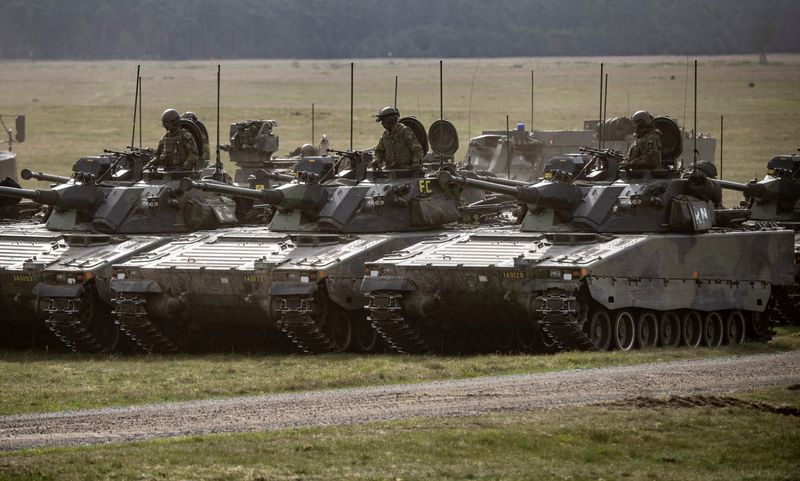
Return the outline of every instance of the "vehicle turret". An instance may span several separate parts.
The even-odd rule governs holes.
[[[709,182],[700,176],[617,180],[613,182],[573,182],[557,180],[545,180],[526,186],[510,186],[484,178],[484,180],[443,174],[442,180],[443,185],[457,184],[508,195],[527,206],[528,210],[521,226],[522,231],[538,232],[547,230],[616,233],[686,231],[706,231],[714,225],[714,203],[697,184]]]
[[[181,187],[184,191],[199,190],[247,198],[276,206],[277,210],[271,222],[271,231],[332,232],[351,233],[411,231],[438,227],[461,219],[459,205],[462,188],[458,185],[444,186],[438,181],[438,174],[433,173],[423,177],[416,176],[409,170],[367,170],[351,160],[352,169],[342,170],[339,176],[334,176],[332,171],[321,176],[311,173],[301,174],[298,180],[270,190],[261,190],[233,187],[205,181],[183,180]]]
[[[785,222],[800,222],[800,156],[794,154],[777,156],[769,161],[767,174],[762,180],[743,183],[722,180],[716,181],[721,188],[742,192],[748,201],[748,206],[752,212],[751,219],[758,220]]]

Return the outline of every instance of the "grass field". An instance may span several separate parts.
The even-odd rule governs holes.
[[[563,353],[552,355],[492,355],[457,357],[386,355],[365,356],[361,355],[284,355],[122,356],[55,354],[5,351],[0,354],[0,415],[33,412],[56,411],[157,402],[254,395],[309,390],[401,383],[507,374],[529,373],[633,364],[730,355],[773,352],[800,348],[800,327],[786,327],[769,343],[754,343],[710,349],[654,349],[631,352]]]
[[[599,115],[599,62],[605,62],[605,72],[609,74],[608,116],[628,114],[641,108],[674,117],[689,128],[693,127],[693,78],[685,57],[616,57],[612,58],[452,59],[444,60],[444,116],[454,122],[460,134],[460,159],[469,140],[483,129],[503,129],[507,114],[513,127],[519,121],[531,124],[531,69],[535,74],[533,126],[540,129],[572,129]],[[136,62],[109,61],[105,62],[0,62],[0,113],[28,115],[28,139],[14,148],[19,152],[19,166],[66,174],[79,156],[99,153],[104,148],[121,148],[130,143]],[[720,115],[725,115],[724,177],[740,181],[765,175],[765,162],[775,154],[794,152],[800,145],[800,55],[773,55],[769,64],[759,65],[755,57],[699,57],[698,94],[698,131],[720,136]],[[250,118],[277,118],[282,154],[311,140],[311,103],[316,107],[315,137],[326,133],[335,148],[349,148],[349,61],[341,60],[222,61],[221,134],[225,144],[229,123]],[[381,130],[372,117],[378,109],[393,102],[395,74],[399,77],[398,107],[403,115],[415,115],[427,125],[439,117],[439,76],[437,60],[400,59],[392,60],[359,60],[355,66],[354,148],[374,147]],[[143,92],[143,146],[154,146],[161,134],[160,113],[167,107],[194,111],[207,123],[214,143],[216,66],[215,62],[142,62]]]
[[[40,449],[0,454],[0,478],[10,480],[192,479],[205,480],[231,479],[250,480],[288,479],[297,480],[351,479],[423,480],[440,479],[550,479],[751,480],[797,480],[800,455],[800,418],[767,412],[734,402],[725,406],[680,407],[674,404],[652,407],[629,405],[556,409],[548,411],[475,417],[371,423],[357,426],[289,430],[269,433],[198,436],[98,447]],[[800,407],[800,390],[795,386],[734,395],[734,399],[755,400],[777,406]]]

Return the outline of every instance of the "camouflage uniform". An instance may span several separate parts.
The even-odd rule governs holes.
[[[384,131],[375,149],[375,160],[378,165],[382,165],[386,168],[391,169],[411,169],[421,172],[423,169],[422,165],[423,149],[413,132],[412,129],[398,122],[389,130]]]
[[[661,138],[661,132],[657,129],[651,129],[640,136],[637,132],[634,142],[630,147],[628,153],[628,166],[635,170],[649,170],[661,168],[661,151],[662,147]]]
[[[158,146],[153,164],[157,166],[161,165],[166,170],[183,170],[187,171],[194,170],[199,159],[199,154],[197,146],[193,137],[186,129],[180,129],[177,135],[170,131],[167,131],[160,140]]]

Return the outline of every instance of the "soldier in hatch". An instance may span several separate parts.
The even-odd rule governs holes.
[[[180,114],[174,109],[166,109],[162,115],[162,124],[167,131],[162,137],[158,145],[152,166],[160,166],[169,171],[188,171],[195,170],[199,157],[198,148],[192,135],[187,130],[180,127]]]
[[[399,122],[400,113],[395,107],[386,106],[376,116],[376,122],[380,122],[385,129],[375,149],[374,165],[390,169],[410,169],[419,174],[423,172],[422,160],[423,154],[423,148],[410,128]]]
[[[635,132],[634,143],[630,146],[626,161],[626,165],[633,170],[648,170],[659,169],[662,167],[661,158],[661,151],[662,147],[661,136],[661,132],[655,128],[653,116],[649,112],[641,110],[635,113],[632,118],[635,126]]]

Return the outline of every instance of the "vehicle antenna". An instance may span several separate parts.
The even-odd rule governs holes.
[[[694,116],[693,139],[693,169],[696,170],[696,166],[698,154],[697,145],[697,61],[695,58],[694,65]]]
[[[142,77],[138,74],[139,96],[138,106],[139,108],[139,148],[142,148],[142,102],[143,98],[142,87]]]
[[[534,76],[534,71],[532,68],[531,73],[531,120],[529,128],[530,132],[533,132],[534,114],[534,87],[535,83]]]
[[[315,105],[316,104],[312,103],[311,110],[311,144],[313,145],[315,142]]]
[[[217,79],[217,96],[216,129],[216,163],[214,175],[214,179],[221,181],[222,179],[222,165],[220,155],[220,101],[221,79],[221,65],[218,64]]]
[[[605,138],[605,131],[607,116],[607,105],[608,83],[608,75],[606,72],[605,77],[604,93],[603,108],[603,117],[600,128],[602,133],[601,137],[603,140],[603,145],[601,145],[601,150],[604,146]]]
[[[509,115],[506,115],[506,132],[507,136],[506,140],[507,160],[507,179],[511,179],[511,142],[509,122]]]
[[[723,159],[724,137],[724,115],[720,115],[720,161],[719,178],[723,178]]]
[[[689,56],[687,52],[686,59],[685,85],[684,94],[684,107],[682,120],[685,126],[687,120],[687,116],[686,112],[687,108],[688,88],[689,68]]]
[[[468,139],[471,138],[471,107],[474,87],[476,80],[477,73],[479,60],[476,59],[475,67],[473,75],[472,83],[470,91],[468,110]]]
[[[130,144],[132,148],[134,146],[136,126],[137,114],[137,108],[139,100],[139,88],[140,84],[139,81],[140,69],[140,65],[137,65],[136,83],[135,92],[135,97],[133,113],[133,121],[131,142]]]
[[[604,67],[604,63],[601,62],[600,77],[600,92],[598,124],[598,144],[602,149],[602,128],[603,106],[603,83]]]
[[[351,62],[350,90],[350,151],[354,150],[353,149],[353,128],[354,106],[354,64],[355,63]]]
[[[439,126],[440,166],[440,170],[444,169],[443,168],[444,160],[444,151],[443,147],[444,137],[443,114],[443,62],[444,61],[440,60],[440,122]]]
[[[398,77],[396,74],[395,79],[394,99],[394,104],[395,109],[397,109],[397,105],[398,85]]]

